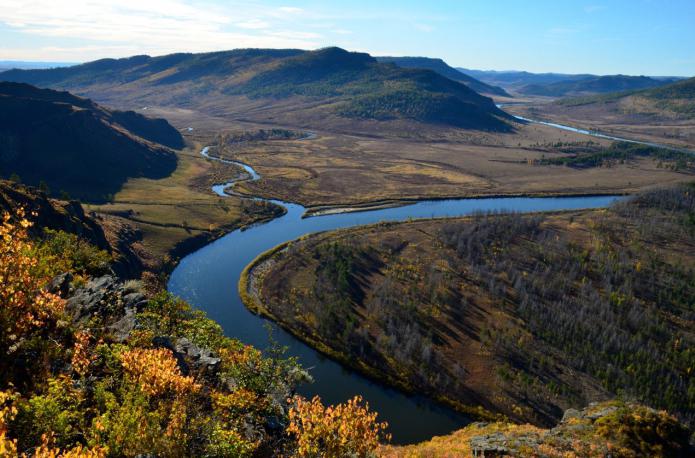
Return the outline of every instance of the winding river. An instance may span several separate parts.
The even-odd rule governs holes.
[[[474,212],[511,210],[521,212],[579,209],[604,207],[616,200],[618,196],[585,196],[536,198],[523,197],[438,200],[424,201],[398,207],[347,213],[338,213],[304,218],[305,208],[297,204],[275,200],[269,201],[286,208],[287,212],[282,216],[265,223],[258,224],[244,230],[236,230],[183,258],[171,275],[168,285],[169,291],[205,312],[222,326],[226,334],[260,348],[265,348],[269,344],[267,325],[269,321],[247,311],[239,296],[237,286],[241,272],[257,255],[279,244],[299,237],[308,233],[369,224],[381,221],[398,221],[413,218],[448,217],[467,215]],[[339,403],[360,393],[369,403],[371,408],[379,412],[381,419],[389,422],[394,443],[413,443],[448,433],[469,423],[469,418],[420,396],[411,396],[369,380],[325,357],[274,325],[273,338],[280,344],[288,347],[288,355],[296,356],[304,367],[309,368],[316,382],[300,387],[300,393],[307,396],[319,395],[325,403]],[[242,167],[247,175],[231,182],[214,186],[213,191],[221,197],[233,192],[234,182],[259,179],[258,173],[248,164],[211,157],[209,147],[200,151],[203,156]]]

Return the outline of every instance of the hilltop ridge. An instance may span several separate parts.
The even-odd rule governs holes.
[[[349,52],[340,48],[330,47],[313,51],[265,49],[246,49],[200,54],[173,54],[159,57],[137,56],[121,59],[106,59],[66,68],[31,70],[13,70],[0,73],[0,79],[59,89],[67,89],[102,102],[135,108],[144,104],[199,109],[226,116],[238,116],[266,121],[284,116],[309,124],[320,125],[326,122],[326,118],[388,121],[401,120],[483,130],[509,131],[511,117],[498,108],[490,98],[482,96],[461,82],[451,80],[431,70],[404,68],[382,63],[368,54]]]

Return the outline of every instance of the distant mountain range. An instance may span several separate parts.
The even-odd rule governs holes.
[[[456,67],[458,70],[488,84],[501,86],[507,90],[511,90],[515,91],[525,86],[534,84],[543,85],[566,81],[573,81],[594,76],[589,74],[572,74],[550,73],[532,73],[524,71],[507,71],[479,70]]]
[[[113,111],[100,106],[87,99],[77,97],[69,93],[37,88],[28,84],[0,83],[0,176],[6,178],[17,174],[24,183],[37,186],[44,182],[55,196],[65,191],[71,196],[90,201],[101,201],[119,190],[129,177],[144,177],[157,178],[167,176],[176,168],[176,154],[159,143],[175,148],[183,147],[183,139],[178,131],[162,119],[150,119],[136,113]]]
[[[0,72],[12,69],[39,69],[61,67],[76,65],[78,63],[58,62],[25,61],[0,60]]]
[[[501,96],[510,96],[505,90],[500,87],[487,84],[470,76],[459,70],[448,65],[444,60],[436,58],[418,57],[399,57],[384,56],[376,58],[379,62],[392,63],[404,68],[415,68],[428,69],[437,72],[439,74],[455,81],[459,81],[477,92],[482,93]]]
[[[639,76],[575,74],[547,73],[533,73],[522,71],[489,71],[458,68],[457,69],[479,80],[491,85],[498,85],[508,90],[528,95],[544,95],[558,97],[582,94],[596,94],[632,90],[636,90],[668,84],[684,78],[664,76]]]
[[[367,54],[349,52],[339,48],[327,48],[316,51],[259,49],[247,49],[201,54],[174,54],[160,57],[138,56],[122,59],[104,59],[71,67],[39,70],[12,70],[0,74],[0,80],[23,82],[39,86],[70,90],[105,103],[139,107],[145,105],[173,106],[205,110],[212,113],[267,121],[290,120],[296,123],[320,125],[336,118],[385,121],[405,120],[484,130],[510,130],[509,116],[497,108],[491,99],[480,95],[461,82],[451,80],[432,70],[400,67],[379,62]]]
[[[520,93],[528,95],[535,95],[557,97],[573,96],[587,94],[598,94],[638,90],[662,86],[677,81],[671,78],[658,79],[642,76],[613,75],[611,76],[589,77],[577,80],[562,81],[546,84],[534,84],[525,86],[519,89]]]

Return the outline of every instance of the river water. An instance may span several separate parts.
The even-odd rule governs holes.
[[[332,214],[303,218],[305,208],[297,204],[274,200],[270,201],[287,208],[286,214],[268,222],[255,225],[245,230],[236,230],[183,258],[170,277],[168,290],[204,312],[222,326],[227,335],[260,348],[267,348],[268,342],[267,320],[249,312],[240,299],[237,286],[241,272],[257,255],[279,244],[310,233],[387,221],[402,221],[411,218],[448,217],[468,215],[475,212],[500,211],[532,212],[606,207],[620,197],[614,196],[584,196],[536,198],[524,197],[435,200],[419,202],[399,207],[357,212]],[[301,364],[310,371],[316,382],[300,387],[300,393],[307,396],[319,395],[327,404],[343,402],[357,394],[362,395],[379,414],[379,420],[388,420],[394,443],[414,443],[448,433],[469,423],[469,418],[420,396],[407,395],[366,378],[325,357],[275,325],[272,338],[288,348],[288,355],[298,357]],[[209,147],[200,152],[210,159],[239,165],[248,173],[247,180],[259,179],[258,173],[248,164],[211,157]],[[221,197],[232,192],[233,182],[214,186],[213,191]]]

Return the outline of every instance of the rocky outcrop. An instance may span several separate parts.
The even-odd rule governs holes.
[[[197,374],[212,379],[217,375],[222,360],[210,350],[201,347],[193,343],[188,339],[184,337],[173,339],[169,337],[162,336],[153,338],[155,346],[166,348],[172,351],[178,361],[179,366],[184,374]]]
[[[10,181],[0,180],[0,213],[5,212],[13,214],[21,207],[34,224],[31,229],[33,235],[40,236],[44,228],[65,231],[79,236],[99,248],[108,250],[110,248],[101,226],[92,218],[86,215],[80,203],[76,201],[63,201],[49,198],[46,193],[34,188]]]
[[[66,298],[66,311],[74,323],[84,324],[89,322],[91,327],[95,325],[108,329],[116,341],[124,341],[137,326],[136,313],[142,310],[147,303],[147,298],[140,292],[131,287],[126,283],[119,282],[115,276],[108,275],[92,279],[82,286],[76,287],[72,284],[73,278],[71,274],[67,273],[55,277],[48,287],[49,291]]]
[[[581,410],[568,409],[559,423],[551,429],[545,429],[526,424],[501,423],[474,423],[447,436],[436,437],[425,443],[399,447],[385,446],[379,452],[380,457],[473,457],[480,458],[503,457],[556,456],[579,457],[591,456],[602,457],[691,457],[695,451],[689,441],[689,430],[674,417],[666,413],[642,405],[617,401],[594,403]]]

